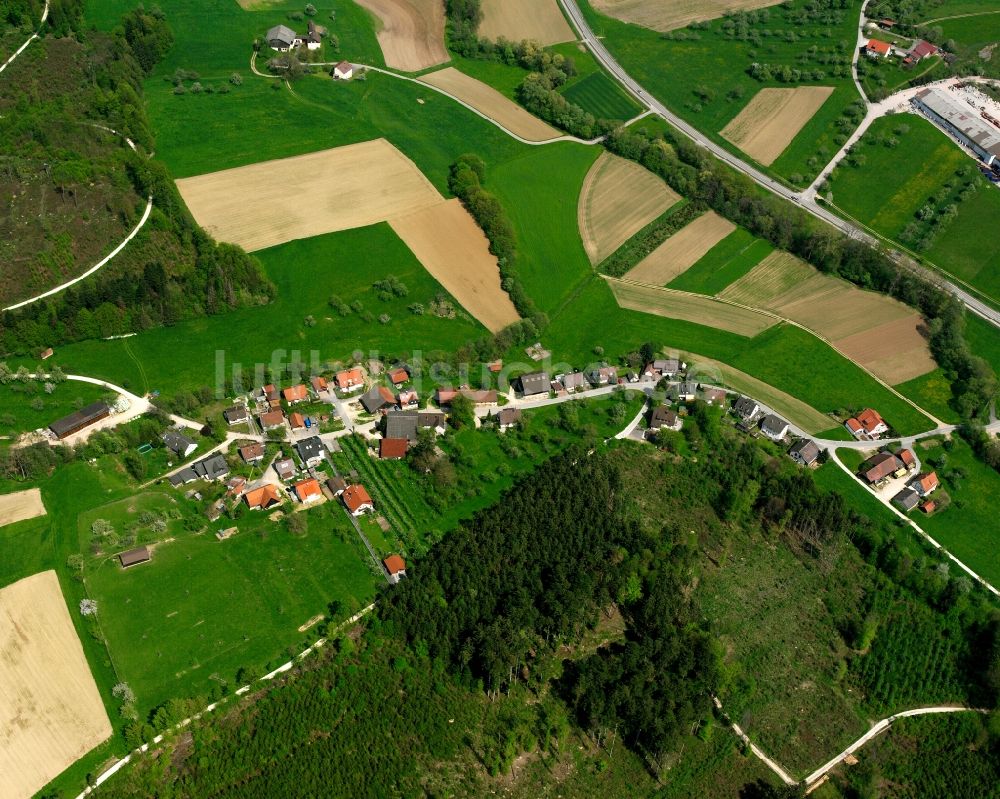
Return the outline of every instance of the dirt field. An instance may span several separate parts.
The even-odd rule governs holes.
[[[0,527],[17,522],[47,514],[38,488],[33,488],[23,491],[0,495]]]
[[[112,728],[74,628],[54,571],[46,571],[21,580],[0,590],[0,788],[5,799],[30,797],[79,758],[111,735]]]
[[[219,240],[238,244],[250,252],[293,240],[376,223],[440,203],[443,198],[411,161],[384,139],[370,141],[279,160],[270,161],[179,180],[177,186],[196,220]],[[259,202],[247,202],[248,198],[259,198]]]
[[[640,165],[604,151],[588,172],[581,190],[578,206],[578,224],[585,249],[592,264],[596,264],[602,261],[633,235],[679,200],[679,196],[661,179]]]
[[[751,338],[776,323],[775,319],[760,313],[732,306],[710,298],[656,287],[631,284],[612,279],[607,279],[620,306],[628,309],[691,322],[721,329]]]
[[[763,165],[771,165],[788,146],[799,132],[824,103],[833,91],[831,87],[810,87],[784,88],[762,88],[741,112],[722,129],[721,135]]]
[[[405,71],[418,71],[448,61],[449,57],[444,42],[445,21],[443,0],[357,0],[358,4],[375,14],[383,23],[376,35],[388,67]]]
[[[665,241],[625,275],[626,279],[662,286],[687,270],[716,244],[735,230],[735,225],[712,211],[708,211],[691,222]]]
[[[576,35],[562,14],[557,0],[483,0],[482,5],[483,18],[478,30],[479,36],[495,40],[501,36],[513,41],[520,41],[524,39],[533,39],[544,45],[555,44],[575,40]]]
[[[544,141],[563,135],[562,133],[536,117],[488,85],[453,68],[450,67],[422,76],[420,80],[445,91],[455,96],[498,123],[511,132],[529,141]]]
[[[693,22],[709,20],[721,17],[724,12],[732,10],[749,10],[778,4],[782,0],[592,0],[592,5],[599,11],[609,16],[658,31],[663,32],[685,27]]]
[[[720,294],[723,298],[772,311],[799,323],[829,340],[837,349],[890,384],[897,384],[932,371],[936,366],[924,337],[921,333],[922,318],[914,309],[882,294],[862,290],[842,280],[822,274],[808,264],[785,252],[776,251]]]
[[[416,256],[431,275],[473,316],[493,333],[520,319],[507,293],[501,289],[499,270],[496,259],[489,251],[488,239],[456,198],[415,213],[391,220],[390,225]]]

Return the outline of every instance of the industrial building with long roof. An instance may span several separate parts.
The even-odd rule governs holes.
[[[976,153],[988,167],[1000,160],[1000,129],[981,117],[976,109],[939,88],[928,88],[916,94],[914,100],[920,109]]]

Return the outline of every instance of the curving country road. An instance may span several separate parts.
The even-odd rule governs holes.
[[[0,72],[2,72],[35,40],[40,38],[37,30],[2,64],[0,64]],[[42,15],[39,23],[38,30],[40,30],[46,21],[49,13],[49,0],[46,0]]]
[[[614,78],[642,104],[717,158],[773,193],[799,206],[814,216],[826,222],[852,238],[863,241],[873,246],[879,246],[878,240],[860,228],[836,215],[821,205],[809,194],[795,191],[732,154],[672,112],[627,73],[592,30],[575,0],[558,0],[590,52]],[[936,283],[943,285],[970,310],[995,326],[1000,327],[1000,312],[979,300],[958,286],[901,255],[887,253],[896,263]]]

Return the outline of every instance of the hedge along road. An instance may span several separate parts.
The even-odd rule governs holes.
[[[58,293],[94,274],[108,263],[123,250],[126,246],[139,232],[149,219],[153,206],[152,195],[148,195],[146,206],[139,221],[126,238],[115,247],[111,252],[95,265],[80,275],[40,294],[2,309],[4,311],[12,311]],[[98,128],[123,138],[128,145],[134,152],[138,153],[137,147],[132,140],[115,130],[101,125],[93,124]]]
[[[575,0],[558,0],[590,52],[615,79],[643,105],[724,163],[749,177],[759,185],[775,194],[800,206],[809,213],[851,237],[873,246],[878,246],[878,240],[859,227],[829,211],[806,192],[797,192],[768,176],[715,143],[691,125],[670,111],[624,70],[589,26]],[[888,252],[888,256],[899,265],[920,276],[943,285],[971,311],[995,326],[1000,327],[1000,312],[977,299],[963,289],[901,254]]]
[[[0,74],[29,46],[33,40],[40,38],[37,31],[36,31],[0,66]],[[46,21],[49,13],[49,0],[46,0],[45,4],[38,28],[39,31]]]

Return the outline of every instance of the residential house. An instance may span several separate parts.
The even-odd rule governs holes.
[[[398,460],[404,458],[408,450],[409,442],[407,438],[382,438],[379,442],[379,457],[384,460]]]
[[[497,406],[497,394],[496,390],[475,390],[467,388],[456,389],[443,389],[439,388],[436,392],[436,401],[439,406],[443,407],[451,404],[455,397],[461,394],[470,400],[474,405],[483,406]]]
[[[591,384],[595,386],[602,386],[617,383],[617,368],[606,365],[593,368],[587,372],[587,377]]]
[[[932,44],[924,40],[917,40],[906,54],[906,59],[913,63],[918,63],[925,58],[931,57],[938,54],[939,48]]]
[[[293,491],[300,502],[304,504],[310,504],[323,498],[322,490],[319,483],[316,479],[310,478],[297,483],[293,487]]]
[[[314,393],[318,396],[324,393],[328,392],[329,386],[328,382],[324,376],[314,376],[310,378],[311,386]]]
[[[366,412],[372,414],[395,405],[395,396],[386,386],[372,386],[372,388],[362,396],[360,401]]]
[[[860,474],[870,485],[878,485],[886,481],[904,466],[897,456],[889,452],[880,452],[861,465]]]
[[[668,388],[668,395],[676,401],[683,402],[691,402],[696,399],[698,388],[697,382],[691,381],[683,381],[678,384]]]
[[[250,413],[245,405],[235,405],[223,411],[223,415],[228,425],[238,424],[250,421]]]
[[[90,404],[50,424],[48,429],[59,439],[63,439],[92,425],[108,417],[111,411],[110,407],[101,401]]]
[[[349,392],[353,392],[362,388],[364,384],[364,377],[361,368],[354,368],[349,370],[344,370],[337,373],[335,377],[336,387],[342,391]]]
[[[937,506],[934,500],[927,500],[920,505],[920,510],[924,513],[929,515],[935,510]]]
[[[651,413],[649,425],[650,430],[659,430],[663,428],[676,431],[681,429],[683,423],[676,412],[665,405],[658,405]]]
[[[418,440],[418,413],[414,411],[398,411],[385,414],[384,419],[384,434],[386,438],[413,441]]]
[[[818,460],[820,452],[818,445],[813,441],[809,439],[800,439],[792,445],[789,451],[790,457],[802,466],[809,467],[816,463]]]
[[[890,55],[892,48],[890,44],[881,40],[875,39],[870,39],[865,47],[865,55],[872,59],[886,58]]]
[[[243,497],[248,507],[254,510],[266,510],[276,505],[281,504],[282,500],[281,495],[277,487],[272,484],[267,484],[246,492]]]
[[[217,453],[193,464],[193,468],[199,478],[211,481],[216,481],[224,479],[229,475],[229,468],[224,454]]]
[[[277,408],[280,404],[280,391],[272,384],[268,384],[263,386],[260,390],[258,397],[259,400],[269,405],[272,409]]]
[[[672,378],[679,374],[682,368],[681,362],[678,359],[670,358],[668,359],[657,359],[647,366],[644,372],[644,376],[652,378]]]
[[[295,448],[300,458],[307,467],[312,467],[323,461],[326,450],[319,436],[313,436],[301,440],[295,443]]]
[[[289,458],[283,458],[274,460],[273,467],[280,480],[286,481],[293,478],[297,472],[297,468],[293,459]]]
[[[522,395],[526,397],[548,394],[550,388],[550,379],[547,373],[543,372],[534,372],[519,377]]]
[[[909,486],[915,490],[920,497],[925,497],[938,488],[939,483],[936,472],[932,472],[926,473],[921,473],[917,475],[910,481]]]
[[[574,372],[557,377],[562,386],[566,391],[571,392],[586,390],[589,385],[586,375],[581,372]]]
[[[740,396],[736,401],[733,410],[738,417],[745,422],[751,422],[760,412],[760,406],[756,401],[749,397]]]
[[[178,431],[176,430],[167,430],[162,437],[165,447],[181,458],[186,458],[192,454],[197,448],[197,443]]]
[[[903,448],[897,454],[897,455],[904,466],[908,471],[916,468],[917,464],[916,458],[913,452],[909,449]]]
[[[919,504],[919,495],[912,488],[906,487],[897,493],[892,499],[891,502],[905,512],[913,510]]]
[[[239,448],[239,454],[245,463],[258,463],[264,458],[264,447],[260,442],[255,442],[248,445],[243,446]]]
[[[398,583],[401,578],[406,576],[405,563],[403,559],[398,554],[392,554],[385,558],[382,562],[388,576],[390,583]]]
[[[876,410],[867,407],[855,417],[849,418],[845,423],[845,428],[858,440],[876,439],[890,429]]]
[[[289,423],[291,430],[295,431],[296,430],[304,429],[306,425],[304,415],[298,412],[292,412],[289,417]]]
[[[409,380],[410,376],[406,368],[399,367],[389,371],[387,376],[389,380],[395,387],[403,384]]]
[[[444,413],[440,411],[419,411],[417,415],[418,421],[418,427],[421,429],[431,429],[437,434],[443,434],[445,431],[446,417]]]
[[[246,478],[241,476],[235,476],[226,481],[226,485],[227,495],[238,496],[243,492],[247,482]]]
[[[285,424],[285,417],[283,411],[278,409],[266,412],[260,415],[259,420],[261,426],[264,431],[268,431],[283,428]]]
[[[301,37],[296,33],[285,25],[279,24],[269,29],[265,35],[265,40],[271,49],[280,52],[287,52],[294,47],[298,46],[302,41]]]
[[[370,496],[364,487],[359,484],[354,484],[347,487],[340,496],[345,506],[353,516],[359,516],[368,511],[374,510],[373,502]]]
[[[702,387],[702,394],[704,402],[710,406],[719,407],[725,407],[728,395],[726,391],[722,389],[713,387]]]
[[[333,69],[332,75],[335,80],[350,80],[353,76],[353,65],[348,61],[344,60],[336,64]]]
[[[326,485],[329,490],[334,497],[338,497],[343,493],[347,486],[346,480],[338,476],[327,478]]]
[[[397,399],[397,403],[400,408],[409,408],[416,407],[419,403],[419,398],[417,392],[410,390],[399,392]]]
[[[322,37],[326,34],[327,30],[324,26],[317,25],[313,20],[309,20],[307,24],[307,33],[304,39],[308,50],[316,50],[320,48],[322,44]]]
[[[780,441],[784,439],[789,430],[789,423],[783,419],[773,414],[767,414],[761,421],[760,429],[763,435],[773,441]]]
[[[627,370],[625,376],[625,381],[629,383],[638,383],[640,378],[638,373],[632,370]]]
[[[520,424],[522,420],[522,410],[514,408],[504,408],[496,415],[497,426],[500,431],[505,431],[516,425]]]
[[[151,558],[151,553],[148,547],[142,546],[121,553],[118,555],[122,568],[128,568],[141,563],[148,562]]]
[[[284,401],[290,405],[308,400],[308,390],[304,384],[298,384],[282,390],[282,394]]]

